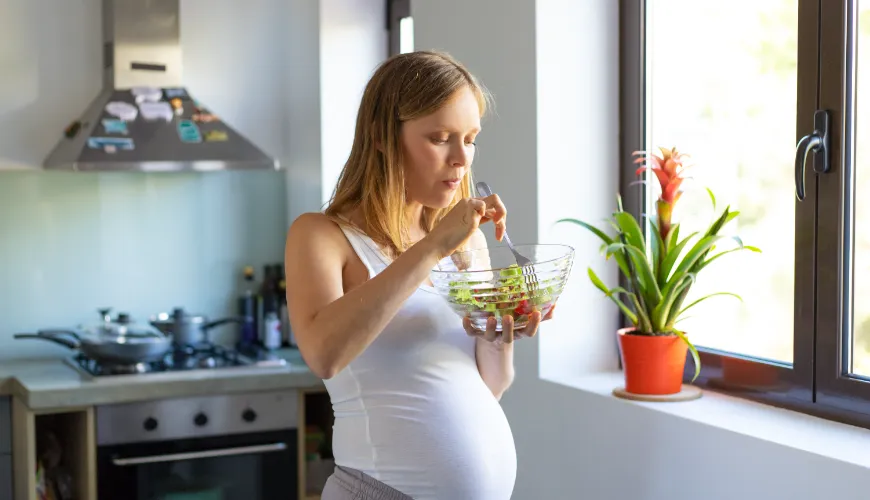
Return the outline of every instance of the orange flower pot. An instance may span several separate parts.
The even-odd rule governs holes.
[[[655,395],[666,395],[675,394],[681,391],[688,346],[678,336],[652,336],[632,334],[636,327],[622,328],[617,332],[627,392],[636,394]]]

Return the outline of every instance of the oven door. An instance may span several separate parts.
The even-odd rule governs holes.
[[[129,500],[235,500],[298,499],[297,434],[295,428],[282,431],[275,431],[150,442],[98,446],[97,454],[98,468],[98,492],[100,500],[122,499]]]

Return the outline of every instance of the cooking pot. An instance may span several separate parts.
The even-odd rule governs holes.
[[[53,342],[77,351],[99,363],[114,365],[129,365],[158,360],[165,356],[172,345],[172,339],[150,325],[134,323],[128,314],[122,313],[113,321],[108,313],[109,309],[101,309],[100,312],[103,317],[103,322],[89,327],[82,326],[77,329],[44,329],[34,333],[14,334],[15,339],[37,339]]]
[[[192,314],[187,313],[183,308],[178,307],[173,309],[173,313],[160,313],[150,318],[150,324],[166,335],[171,336],[177,345],[196,345],[206,341],[208,330],[229,323],[242,323],[245,318],[237,317],[228,317],[211,321],[204,315]]]

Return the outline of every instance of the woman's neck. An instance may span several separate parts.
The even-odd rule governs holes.
[[[405,211],[405,218],[409,232],[409,236],[413,243],[426,236],[426,232],[423,226],[423,205],[415,202],[410,202],[406,204]]]

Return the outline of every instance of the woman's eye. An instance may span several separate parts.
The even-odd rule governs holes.
[[[436,144],[445,144],[449,141],[448,140],[447,138],[434,137],[433,139],[432,137],[432,142]]]

